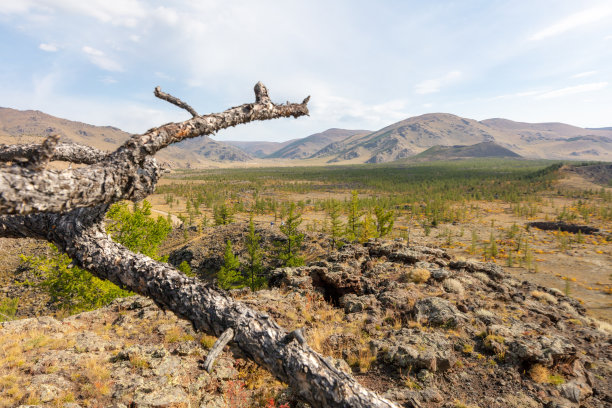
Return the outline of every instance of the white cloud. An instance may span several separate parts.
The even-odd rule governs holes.
[[[102,78],[101,77],[100,81],[106,84],[113,84],[118,82],[115,78],[108,76],[106,76]]]
[[[598,83],[593,83],[563,88],[543,93],[537,96],[536,99],[543,99],[556,98],[575,94],[579,93],[597,91],[607,87],[608,82],[596,82]]]
[[[591,76],[597,73],[597,71],[587,71],[585,72],[581,72],[570,77],[573,78],[582,78],[586,77]]]
[[[612,14],[612,6],[608,5],[604,6],[592,8],[575,13],[542,30],[538,31],[530,37],[530,40],[537,41],[550,37],[556,36],[568,31],[603,19]]]
[[[88,55],[89,60],[95,65],[104,70],[111,71],[122,71],[123,69],[121,65],[117,62],[110,58],[103,52],[99,50],[89,46],[85,46],[81,48],[83,52]]]
[[[56,45],[52,44],[45,43],[41,43],[39,46],[39,50],[40,49],[47,52],[54,52],[58,51],[58,47]]]
[[[450,72],[443,76],[438,78],[426,80],[419,83],[415,86],[415,93],[420,94],[427,94],[439,92],[442,87],[450,84],[457,81],[461,76],[461,72],[456,70]]]
[[[612,35],[606,35],[608,36],[604,37],[605,40],[612,40]]]

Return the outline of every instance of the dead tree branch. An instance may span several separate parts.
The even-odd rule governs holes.
[[[194,118],[200,115],[189,105],[178,98],[166,93],[162,92],[159,86],[155,88],[154,95],[159,98],[167,101],[181,108],[187,110]]]
[[[153,192],[160,173],[159,166],[151,156],[161,148],[184,139],[212,133],[237,124],[282,117],[308,115],[307,98],[300,104],[275,105],[271,102],[266,87],[259,83],[255,86],[256,102],[229,109],[222,113],[195,117],[185,122],[167,124],[133,137],[122,146],[93,164],[83,168],[68,171],[34,170],[28,167],[12,166],[0,170],[0,214],[0,236],[13,238],[32,237],[50,241],[72,258],[75,264],[88,270],[101,279],[106,279],[122,287],[151,298],[159,305],[190,321],[196,328],[218,336],[230,329],[234,332],[232,342],[247,356],[270,371],[275,377],[289,385],[299,397],[314,407],[397,407],[397,405],[364,388],[352,377],[334,367],[328,360],[311,349],[299,332],[288,333],[267,315],[253,310],[229,297],[221,290],[206,286],[196,279],[188,277],[167,264],[155,261],[143,255],[134,253],[110,239],[104,228],[104,216],[110,204],[121,199],[137,200]],[[51,157],[57,157],[57,148]]]
[[[94,164],[99,162],[105,158],[108,154],[92,147],[81,145],[74,143],[58,143],[54,149],[53,154],[50,158],[51,161],[65,161],[77,164]],[[0,145],[0,162],[28,161],[41,150],[41,144],[20,144],[16,145]]]

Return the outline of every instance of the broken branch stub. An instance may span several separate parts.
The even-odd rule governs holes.
[[[132,137],[114,152],[106,155],[96,154],[92,164],[79,169],[59,171],[39,170],[18,165],[0,168],[0,215],[0,236],[15,238],[29,237],[48,240],[70,256],[75,264],[126,289],[151,298],[160,306],[191,322],[195,328],[217,335],[234,333],[232,341],[245,355],[268,370],[278,379],[288,384],[299,398],[315,407],[399,407],[393,403],[364,388],[352,377],[334,367],[328,360],[311,349],[299,331],[288,333],[265,314],[253,310],[233,299],[220,289],[206,286],[196,279],[187,277],[172,267],[131,251],[110,239],[104,228],[104,216],[110,204],[123,199],[138,200],[153,192],[162,170],[151,156],[165,146],[188,138],[210,134],[222,129],[255,120],[308,115],[307,98],[300,104],[277,105],[271,102],[266,88],[259,82],[255,88],[256,102],[235,107],[218,114],[197,116],[184,122],[167,124]],[[77,160],[77,151],[82,152],[82,147],[67,147],[76,153],[58,153],[60,147],[50,142],[49,146],[20,151],[0,148],[0,156],[10,161],[21,155],[36,154],[41,160],[32,160],[38,167],[46,161],[60,157]]]

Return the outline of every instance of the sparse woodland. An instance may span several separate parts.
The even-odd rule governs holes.
[[[111,204],[124,200],[139,201],[153,192],[163,170],[152,157],[158,151],[181,140],[213,134],[223,129],[252,121],[308,115],[308,97],[301,103],[273,104],[263,83],[255,86],[256,101],[232,108],[218,114],[200,115],[186,103],[156,88],[155,95],[188,111],[194,117],[181,123],[169,123],[132,137],[115,151],[108,154],[86,146],[60,143],[57,136],[49,137],[42,145],[1,146],[0,159],[6,163],[0,173],[0,236],[11,238],[28,237],[47,240],[69,256],[76,265],[123,288],[151,298],[158,305],[191,322],[195,328],[232,342],[249,358],[268,370],[278,379],[288,384],[299,398],[314,407],[393,407],[397,405],[364,388],[349,375],[332,366],[329,360],[314,351],[305,341],[300,331],[288,332],[272,320],[269,315],[255,311],[231,298],[221,290],[207,286],[166,264],[133,252],[110,238],[105,228],[105,216]],[[48,162],[59,160],[86,166],[59,171],[47,169]],[[231,215],[221,210],[219,218],[225,222]],[[288,258],[294,256],[289,247]]]

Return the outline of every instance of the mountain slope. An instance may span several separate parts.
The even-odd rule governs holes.
[[[40,142],[41,137],[46,137],[52,134],[59,134],[63,142],[74,142],[94,147],[106,151],[113,151],[130,137],[130,134],[114,127],[108,126],[95,126],[83,123],[55,117],[39,111],[28,110],[23,111],[7,108],[0,108],[0,143],[10,144]],[[206,138],[198,138],[179,143],[162,150],[155,157],[173,167],[186,167],[204,165],[210,161],[216,162],[223,161],[245,161],[252,160],[251,156],[235,147]]]
[[[585,129],[561,123],[546,123],[534,124],[515,122],[504,119],[489,119],[480,122],[445,113],[432,113],[406,119],[364,136],[349,138],[326,146],[312,157],[329,157],[328,162],[341,162],[346,161],[372,163],[388,162],[413,156],[435,146],[473,145],[481,143],[493,142],[522,156],[532,158],[606,160],[612,160],[612,131],[605,129]]]
[[[234,146],[255,157],[259,158],[263,158],[277,151],[294,142],[299,139],[293,139],[288,141],[282,142],[254,141],[224,141],[224,143],[230,145]]]
[[[268,156],[270,158],[302,159],[311,157],[322,148],[332,143],[341,141],[356,135],[363,135],[368,133],[371,131],[363,130],[351,130],[332,128],[320,133],[314,134],[304,138],[296,140],[284,147]]]
[[[434,146],[414,156],[412,159],[417,160],[445,160],[463,158],[480,158],[489,157],[520,158],[521,156],[512,151],[501,146],[493,142],[483,142],[477,144],[465,146],[464,145],[446,146]]]

